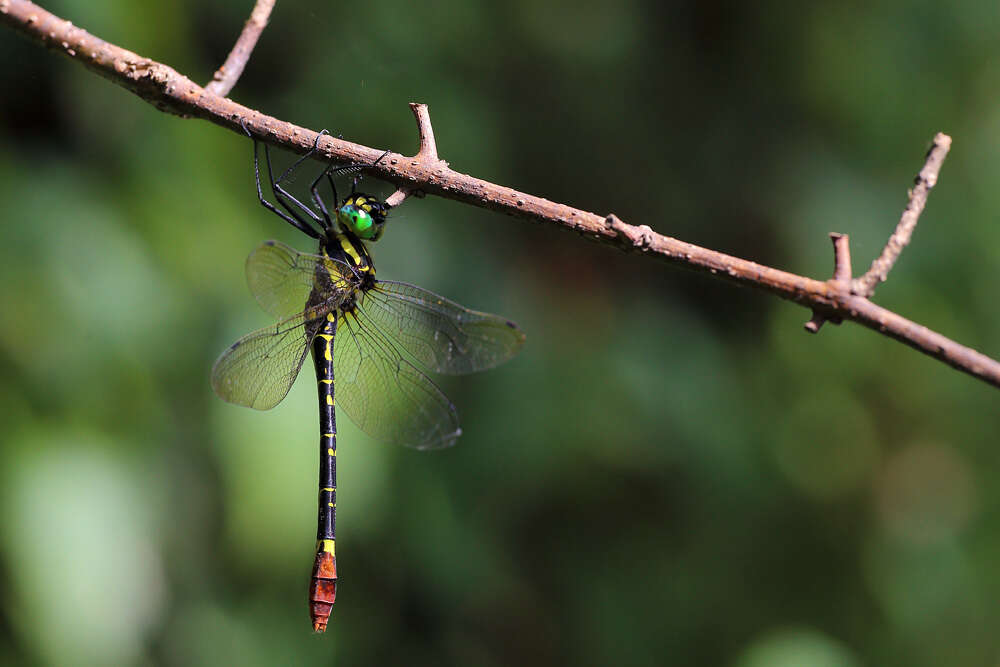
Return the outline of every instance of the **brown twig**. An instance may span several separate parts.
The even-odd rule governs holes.
[[[843,280],[819,281],[720,253],[653,232],[648,226],[630,226],[613,215],[602,216],[537,197],[453,171],[430,149],[409,158],[392,152],[380,163],[367,169],[373,175],[396,184],[404,193],[420,191],[572,230],[589,239],[613,245],[629,252],[638,252],[681,267],[717,276],[733,283],[767,291],[812,309],[831,321],[835,318],[849,319],[906,344],[961,371],[1000,388],[1000,363],[870,302],[865,296],[853,293]],[[208,92],[168,67],[98,39],[24,0],[0,0],[0,20],[25,35],[80,62],[163,110],[183,116],[203,118],[241,134],[241,121],[267,143],[304,154],[313,147],[317,133],[260,113]],[[384,152],[324,135],[315,159],[372,164]],[[417,104],[413,110],[421,130],[421,145],[434,147],[427,108]],[[933,183],[939,163],[927,175],[925,186]],[[837,266],[847,266],[841,258]]]
[[[835,264],[833,276],[830,282],[838,290],[849,290],[852,273],[848,234],[831,233],[830,237],[834,247],[834,256]],[[842,317],[824,312],[818,309],[813,309],[811,318],[804,326],[807,332],[818,333],[825,322],[829,321],[833,324],[838,325],[842,323]]]
[[[205,90],[221,97],[227,96],[237,82],[245,67],[262,31],[266,28],[275,0],[257,0],[249,18],[246,23],[240,36],[224,63],[213,75],[213,80],[205,86]]]
[[[926,157],[925,164],[915,179],[915,185],[909,192],[908,202],[894,231],[879,257],[875,259],[867,272],[852,282],[852,291],[858,295],[868,297],[873,295],[876,285],[886,280],[889,272],[897,260],[904,247],[909,243],[918,220],[926,204],[929,192],[937,182],[939,172],[951,146],[951,137],[939,132],[934,138]]]
[[[833,277],[834,281],[844,286],[851,281],[852,273],[851,260],[848,235],[837,233],[831,233],[830,237],[834,247],[835,263],[835,267]]]

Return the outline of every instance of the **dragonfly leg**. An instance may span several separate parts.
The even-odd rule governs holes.
[[[276,199],[289,213],[297,219],[301,219],[291,207],[292,203],[302,212],[309,216],[311,220],[322,225],[322,219],[311,209],[297,199],[281,186],[281,182],[291,173],[291,170],[298,166],[309,154],[301,158],[287,170],[276,181],[273,177],[272,169],[269,154],[269,148],[265,144],[265,155],[267,164],[270,183]]]
[[[278,197],[275,190],[276,198],[289,213],[284,213],[263,197],[260,178],[258,142],[245,125],[241,123],[244,130],[253,141],[253,150],[255,179],[258,197],[261,204],[270,211],[274,213],[296,228],[313,238],[319,238],[319,233],[296,213],[284,202]],[[274,183],[268,149],[265,144],[265,155],[267,163],[269,178],[273,189]]]
[[[309,159],[312,155],[318,151],[318,144],[323,135],[330,134],[326,129],[322,129],[318,134],[311,149],[306,153],[298,158],[291,166],[289,166],[275,182],[275,183],[279,184],[285,181],[305,160]]]
[[[320,139],[324,134],[328,134],[327,130],[323,129],[318,134],[311,149],[297,160],[289,167],[285,171],[277,180],[272,180],[272,187],[275,191],[275,195],[282,204],[281,197],[285,198],[295,205],[323,228],[330,228],[329,217],[322,203],[320,207],[324,214],[323,219],[317,216],[313,210],[301,202],[287,191],[281,185],[303,162],[317,152]],[[270,163],[269,165],[269,175],[270,173]]]
[[[323,215],[326,229],[333,228],[333,223],[327,208],[324,202],[318,192],[318,185],[321,179],[326,176],[332,189],[335,205],[339,205],[339,199],[336,187],[332,179],[329,175],[332,164],[331,162],[324,171],[317,176],[312,183],[310,187],[310,191],[314,200],[320,209]]]

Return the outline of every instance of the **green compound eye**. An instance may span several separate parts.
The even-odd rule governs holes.
[[[344,205],[338,212],[338,219],[347,229],[360,238],[365,239],[370,239],[374,233],[374,221],[371,215],[365,211],[357,208],[351,205]]]

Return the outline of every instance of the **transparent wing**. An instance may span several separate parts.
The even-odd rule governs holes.
[[[302,310],[316,281],[316,268],[318,263],[324,263],[328,270],[337,271],[346,275],[352,272],[346,264],[317,255],[302,253],[282,243],[267,240],[249,255],[246,262],[246,273],[249,288],[263,309],[276,318],[288,318]],[[334,290],[328,281],[321,287],[325,293]]]
[[[359,428],[378,440],[421,449],[443,448],[452,445],[461,433],[455,406],[428,377],[403,357],[393,343],[379,332],[365,313],[358,310],[342,314],[334,344],[335,401]]]
[[[431,292],[407,283],[381,281],[361,296],[358,308],[380,331],[394,339],[407,352],[428,369],[442,374],[466,374],[494,367],[508,360],[518,353],[525,340],[525,335],[514,323],[499,316],[471,310]]]
[[[276,324],[246,335],[225,350],[213,366],[211,380],[213,389],[219,397],[228,402],[261,410],[271,409],[283,400],[297,377],[310,343],[319,326],[313,321],[307,322],[303,313]]]

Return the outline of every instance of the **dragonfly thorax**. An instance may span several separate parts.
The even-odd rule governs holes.
[[[342,290],[349,285],[354,289],[365,289],[374,284],[375,268],[365,243],[355,235],[349,232],[338,232],[332,229],[320,240],[320,254],[327,260],[317,267],[323,273],[328,275],[336,288]]]
[[[386,218],[387,209],[386,205],[375,198],[361,193],[356,193],[345,199],[336,212],[336,219],[343,231],[350,233],[361,239],[372,241],[378,240],[382,234]]]

